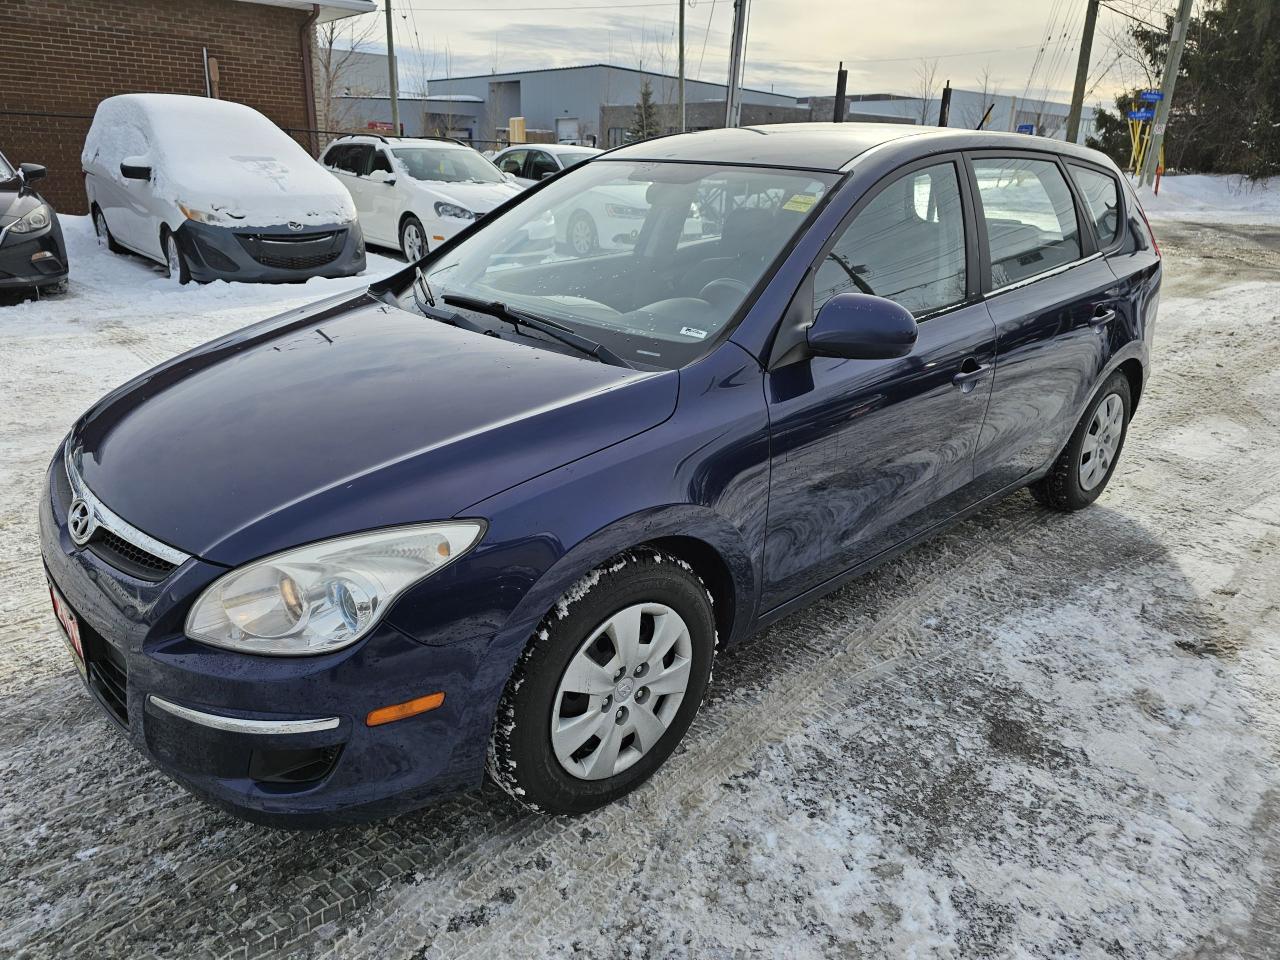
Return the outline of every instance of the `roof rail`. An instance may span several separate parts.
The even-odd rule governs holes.
[[[380,140],[385,143],[389,142],[386,137],[376,133],[369,132],[365,133],[347,133],[335,138],[335,141],[338,140],[361,136],[373,137]]]

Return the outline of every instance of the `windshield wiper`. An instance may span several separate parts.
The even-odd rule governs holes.
[[[508,322],[518,329],[523,326],[536,330],[557,341],[605,363],[634,369],[632,364],[603,345],[577,333],[570,328],[553,320],[510,307],[502,302],[485,300],[464,295],[446,294],[442,298],[445,303],[486,314]]]

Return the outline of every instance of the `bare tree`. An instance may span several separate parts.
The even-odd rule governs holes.
[[[937,119],[933,107],[936,100],[934,93],[936,89],[936,80],[938,72],[938,61],[922,59],[915,70],[916,84],[914,95],[919,101],[919,122],[924,125],[935,123]]]
[[[378,22],[376,15],[368,15],[321,23],[315,29],[314,73],[317,123],[321,130],[334,131],[343,129],[350,122],[351,106],[346,98],[356,63],[377,32]]]
[[[979,95],[978,101],[969,101],[960,120],[961,124],[970,129],[976,129],[981,122],[988,108],[999,94],[997,85],[993,81],[989,64],[984,66],[977,76],[975,86]]]

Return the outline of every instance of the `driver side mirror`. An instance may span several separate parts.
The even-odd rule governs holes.
[[[394,175],[383,170],[377,169],[370,172],[367,178],[373,182],[382,183],[388,185],[393,185],[396,181]]]
[[[126,179],[133,180],[150,181],[152,174],[152,168],[143,157],[128,157],[120,165],[120,174]]]
[[[539,180],[545,180],[551,177],[555,176],[558,171],[545,171],[540,175]]]
[[[913,348],[918,336],[917,321],[906,308],[891,300],[862,293],[842,293],[833,297],[822,306],[806,334],[808,348],[813,355],[850,359],[893,359],[907,356]]]
[[[47,174],[47,170],[45,166],[33,163],[21,163],[19,167],[19,171],[24,181],[28,183],[37,180],[45,178]]]

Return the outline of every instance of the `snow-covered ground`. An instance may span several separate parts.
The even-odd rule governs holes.
[[[1144,187],[1140,196],[1145,212],[1154,219],[1231,224],[1263,224],[1280,222],[1280,176],[1254,181],[1241,176],[1215,175],[1175,175],[1162,178],[1158,195]]]
[[[67,298],[0,309],[0,883],[0,955],[26,957],[289,957],[395,960],[412,957],[1015,957],[1276,958],[1280,912],[1280,229],[1213,225],[1156,222],[1168,272],[1151,381],[1111,486],[1095,508],[1066,517],[1043,510],[1022,494],[969,520],[720,658],[709,699],[682,748],[652,782],[621,803],[578,819],[528,815],[494,788],[388,822],[315,834],[278,833],[238,822],[191,798],[137,757],[86,698],[55,634],[39,564],[33,510],[47,459],[71,419],[108,388],[177,350],[356,281],[269,288],[228,285],[177,289],[144,264],[92,250],[83,224],[69,223],[76,272]]]

